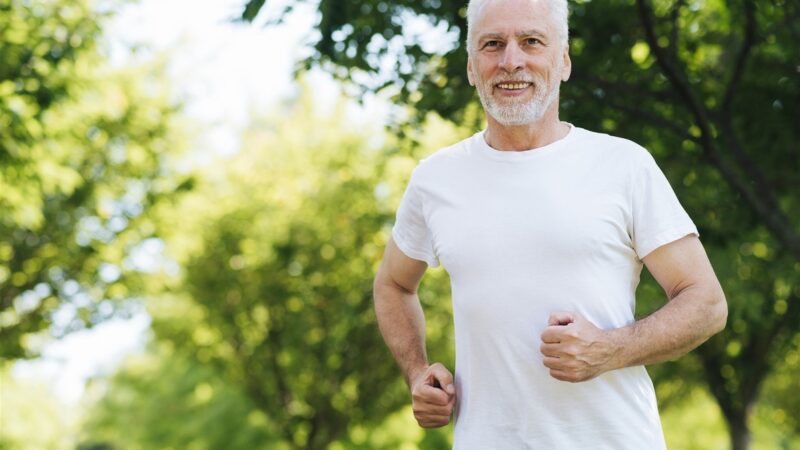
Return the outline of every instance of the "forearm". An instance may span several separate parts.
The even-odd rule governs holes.
[[[660,247],[643,258],[645,265],[664,290],[670,300],[664,306],[652,314],[624,327],[608,330],[601,329],[578,313],[566,311],[555,311],[550,314],[548,325],[541,334],[543,362],[555,379],[572,382],[586,381],[608,371],[632,366],[656,363],[676,358],[688,352],[724,328],[727,317],[727,306],[723,292],[697,236],[690,235]]]
[[[608,335],[618,350],[613,366],[617,368],[656,363],[674,359],[687,353],[724,328],[727,315],[727,306],[719,285],[708,287],[695,286],[684,289],[660,309],[628,326],[609,331]]]
[[[380,330],[384,340],[403,372],[406,381],[409,386],[416,373],[424,371],[428,364],[425,343],[425,321],[422,309],[416,292],[411,292],[395,286],[376,283],[374,291],[375,310]]]

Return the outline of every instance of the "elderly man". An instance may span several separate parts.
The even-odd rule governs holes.
[[[723,328],[728,314],[725,299],[692,223],[649,153],[631,141],[585,130],[558,120],[559,83],[568,79],[572,68],[567,45],[567,6],[565,0],[471,0],[468,9],[468,77],[479,93],[488,124],[486,129],[421,161],[411,176],[374,285],[375,307],[381,331],[409,383],[414,416],[422,427],[440,427],[455,419],[455,449],[659,449],[665,447],[653,387],[643,365],[680,357]],[[423,315],[416,292],[426,268],[441,263],[450,275],[456,338],[455,378],[442,364],[427,361]],[[643,263],[665,291],[668,301],[659,310],[640,320],[634,319],[635,293]]]

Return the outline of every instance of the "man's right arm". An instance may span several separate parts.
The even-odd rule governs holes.
[[[374,293],[375,311],[382,336],[401,368],[411,391],[413,413],[422,427],[436,427],[448,424],[455,401],[455,391],[452,374],[440,363],[429,365],[425,345],[425,320],[416,290],[427,268],[427,263],[407,257],[391,238],[388,243],[374,282]]]

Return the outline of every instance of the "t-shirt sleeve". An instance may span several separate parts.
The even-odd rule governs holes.
[[[650,154],[645,151],[645,156],[642,160],[634,179],[632,198],[632,236],[634,248],[639,258],[642,259],[651,252],[659,247],[691,234],[699,235],[696,227],[678,200],[668,181]]]
[[[408,185],[399,206],[392,232],[393,239],[402,252],[411,258],[425,262],[431,267],[437,267],[439,263],[434,251],[431,231],[426,222],[423,207],[422,193],[416,185],[413,174]]]

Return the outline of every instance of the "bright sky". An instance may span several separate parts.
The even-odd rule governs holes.
[[[186,102],[186,114],[206,125],[203,139],[198,139],[198,144],[219,153],[231,152],[237,148],[238,130],[245,126],[252,112],[262,112],[274,108],[279,101],[292,96],[295,92],[290,73],[294,63],[305,52],[302,42],[315,23],[315,10],[302,2],[282,26],[263,27],[264,19],[275,17],[287,0],[267,1],[256,25],[234,22],[247,0],[141,0],[121,11],[107,29],[112,51],[112,61],[124,65],[139,59],[147,60],[165,52],[169,55],[167,69],[177,96]],[[135,43],[144,43],[151,49],[132,55],[128,48]],[[332,95],[336,92],[333,83],[328,80],[323,93]]]
[[[123,8],[106,28],[106,38],[114,65],[127,65],[150,60],[166,52],[169,61],[167,69],[177,96],[185,101],[187,115],[201,126],[202,133],[194,142],[197,159],[236,151],[240,131],[252,113],[272,110],[283,100],[296,93],[291,74],[294,62],[305,53],[302,42],[315,23],[314,9],[301,4],[283,25],[267,28],[258,25],[235,23],[230,19],[237,17],[247,0],[142,0]],[[83,393],[85,381],[90,377],[112,373],[126,355],[144,349],[151,319],[142,311],[129,320],[113,320],[86,331],[76,332],[61,340],[46,345],[41,359],[17,362],[12,372],[18,379],[44,381],[49,384],[58,398],[70,404],[77,402]],[[332,103],[338,96],[336,84],[323,73],[313,73],[310,78],[319,101]],[[285,0],[270,0],[260,17],[273,17]],[[128,49],[137,43],[144,48],[134,53]]]

